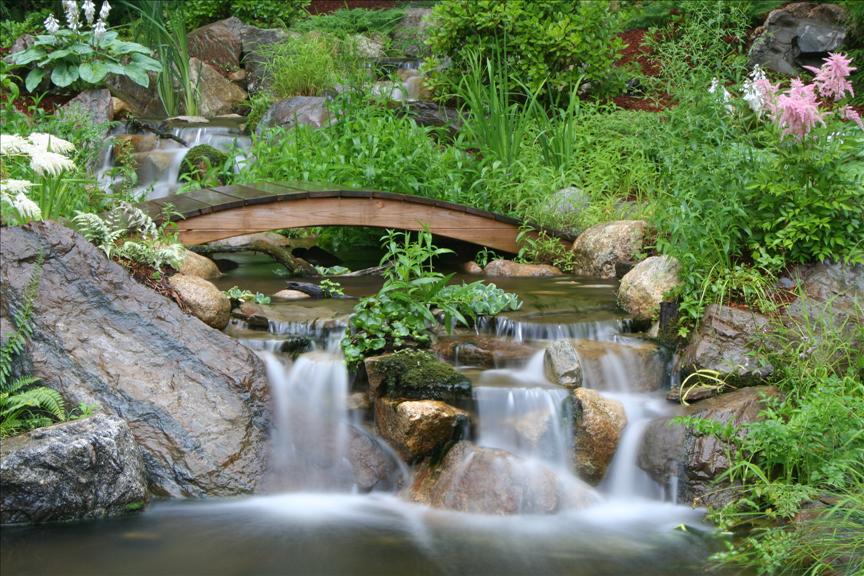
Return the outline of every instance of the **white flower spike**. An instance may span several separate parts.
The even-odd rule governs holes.
[[[75,150],[75,146],[71,142],[47,133],[32,133],[27,138],[35,150],[52,152],[66,154]]]
[[[93,0],[85,0],[82,5],[82,9],[84,13],[87,23],[91,25],[93,24],[96,9]]]
[[[32,219],[41,219],[41,211],[38,205],[29,198],[23,192],[10,197],[10,199],[12,204],[21,217]]]
[[[32,145],[28,140],[17,135],[0,134],[0,155],[26,154],[29,155]]]
[[[33,186],[32,182],[25,180],[7,179],[9,180],[0,180],[0,191],[1,191],[10,195],[15,194],[20,194],[25,192]]]
[[[52,35],[57,33],[60,29],[60,25],[58,21],[52,12],[45,20],[44,23],[45,28],[48,33]]]
[[[31,159],[30,166],[37,174],[44,175],[55,175],[59,174],[65,170],[74,170],[75,166],[73,162],[61,154],[47,151],[35,150],[31,154]]]
[[[108,16],[111,9],[110,3],[106,0],[102,3],[99,14],[99,18],[107,23]]]

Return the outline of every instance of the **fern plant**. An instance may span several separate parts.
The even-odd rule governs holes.
[[[41,253],[37,258],[31,278],[25,290],[20,308],[13,315],[14,330],[0,347],[0,437],[5,437],[34,428],[65,420],[66,416],[63,398],[56,390],[43,386],[35,386],[40,380],[29,374],[12,379],[12,364],[15,358],[23,352],[28,338],[32,333],[31,316],[41,277],[43,258]]]
[[[104,217],[92,213],[76,212],[73,222],[80,233],[105,253],[108,258],[115,258],[147,265],[160,271],[167,265],[178,270],[185,256],[184,248],[167,231],[166,224],[158,227],[151,217],[136,207],[126,202],[121,202]],[[171,219],[165,218],[166,223]]]

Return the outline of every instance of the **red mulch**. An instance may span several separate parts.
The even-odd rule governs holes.
[[[634,64],[638,67],[642,74],[648,77],[657,77],[660,73],[659,65],[652,59],[652,51],[644,45],[644,41],[646,33],[646,29],[635,29],[619,33],[619,37],[625,42],[626,46],[620,53],[620,57],[615,66],[622,67]],[[659,98],[640,95],[620,95],[613,98],[613,102],[622,109],[658,112],[673,106],[674,102],[668,94],[662,94]]]

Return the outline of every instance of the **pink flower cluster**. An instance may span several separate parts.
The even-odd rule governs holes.
[[[844,98],[847,92],[854,96],[852,85],[848,78],[857,68],[851,66],[851,59],[842,54],[830,53],[821,68],[805,67],[815,73],[813,84],[805,84],[798,78],[792,80],[789,89],[785,94],[780,94],[779,85],[773,85],[764,77],[753,79],[752,84],[759,96],[761,107],[769,111],[772,119],[781,129],[784,136],[792,136],[801,142],[817,124],[825,125],[824,118],[832,112],[820,109],[819,97],[836,102]],[[843,106],[836,111],[841,118],[852,121],[864,130],[864,123],[856,111],[848,106]]]

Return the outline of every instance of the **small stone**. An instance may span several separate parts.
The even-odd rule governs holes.
[[[194,276],[208,280],[219,277],[221,274],[215,262],[206,257],[188,250],[179,270],[180,273],[189,276]]]
[[[297,290],[283,289],[273,294],[271,298],[278,300],[284,300],[286,301],[308,299],[312,297],[308,294]]]
[[[544,368],[547,379],[556,384],[570,388],[576,388],[582,386],[583,376],[581,362],[579,356],[571,342],[567,340],[560,340],[553,343],[546,349],[544,359]]]
[[[572,397],[574,412],[574,468],[580,478],[595,485],[601,481],[616,452],[622,433],[627,421],[624,409],[620,402],[601,396],[597,391],[583,388],[573,390]]]
[[[543,264],[528,264],[518,263],[508,260],[498,259],[491,262],[485,267],[484,272],[486,276],[507,277],[550,277],[563,275],[561,270],[554,266]]]
[[[169,278],[169,284],[189,307],[193,314],[208,325],[218,330],[225,329],[230,319],[230,301],[214,284],[202,278],[177,273]]]
[[[632,261],[642,249],[644,235],[648,224],[640,220],[622,220],[595,225],[582,233],[573,244],[573,249],[575,260],[575,274],[604,278],[616,278],[616,263]]]
[[[462,264],[462,271],[469,274],[483,274],[483,269],[475,261],[469,261]]]
[[[380,436],[386,440],[400,455],[408,463],[416,462],[424,457],[433,455],[446,445],[460,438],[469,420],[469,414],[440,401],[434,400],[405,401],[386,398],[378,398],[375,402],[376,425]]]
[[[620,306],[638,320],[650,320],[656,317],[659,312],[660,304],[666,294],[680,285],[678,260],[669,256],[652,256],[640,262],[622,277],[618,292],[618,302]]]

